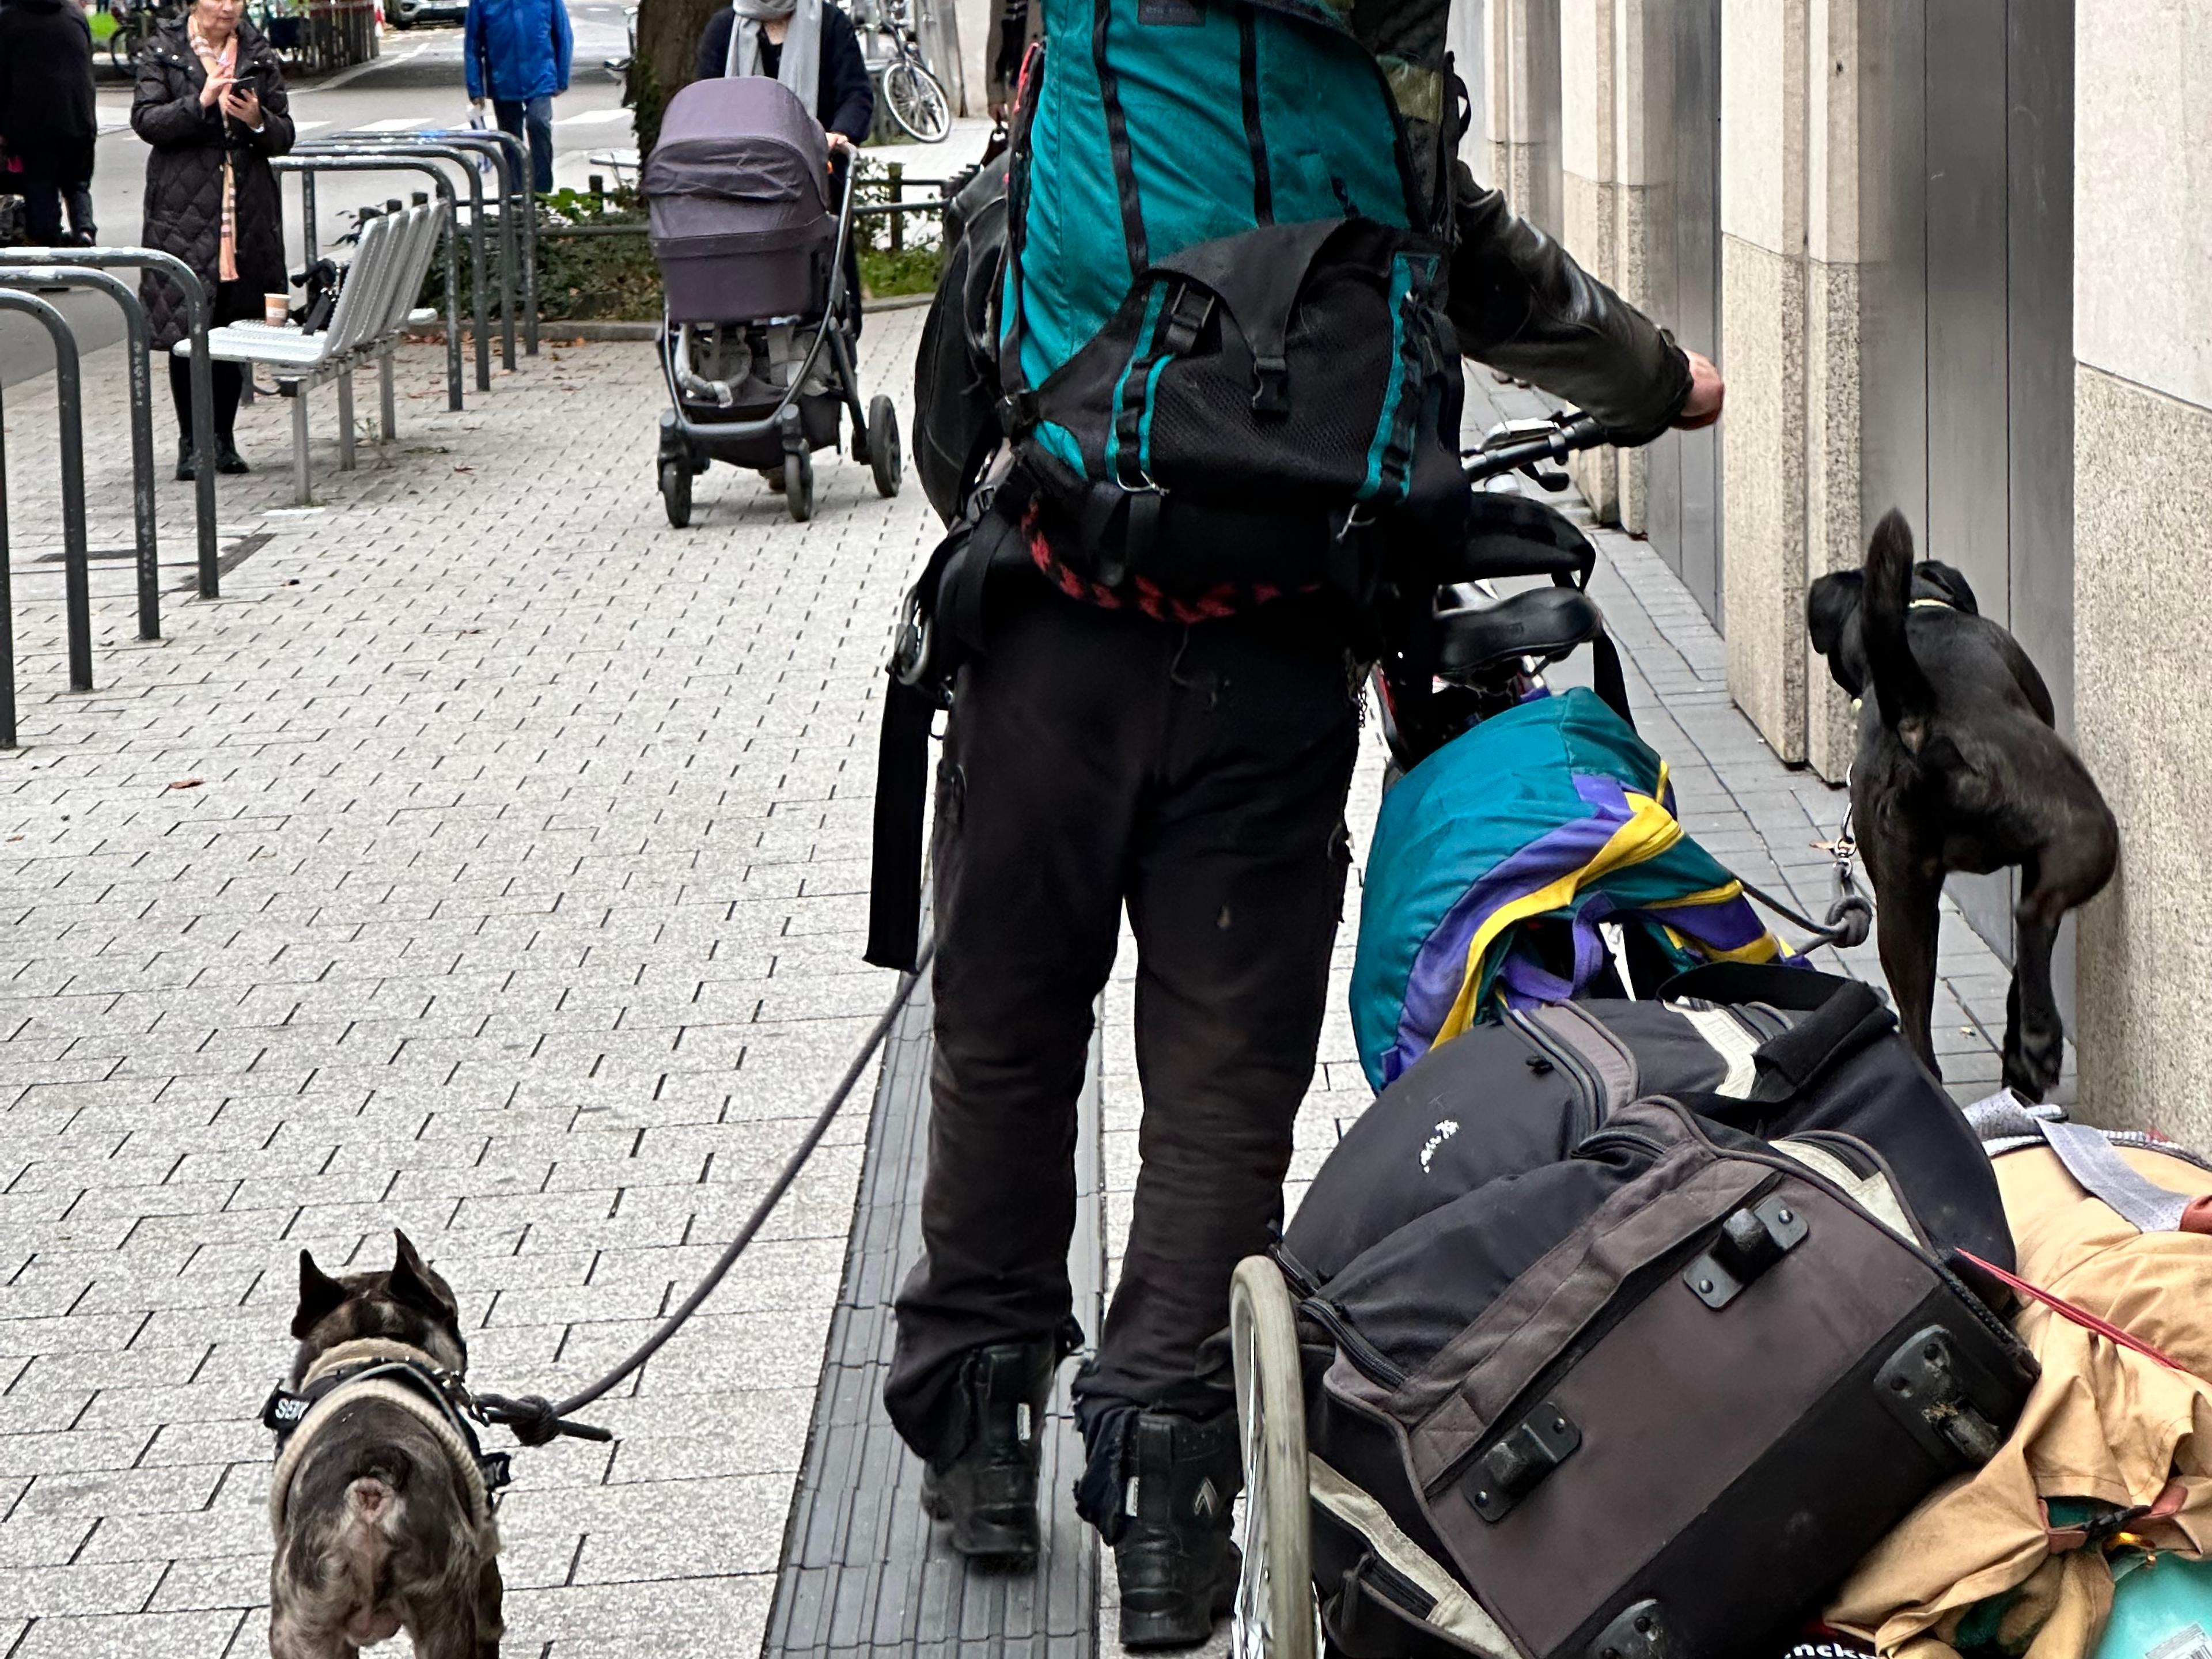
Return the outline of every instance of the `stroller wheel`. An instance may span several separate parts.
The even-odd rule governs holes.
[[[866,440],[869,461],[878,495],[886,499],[896,496],[902,484],[902,460],[899,428],[895,408],[890,398],[879,394],[871,401]]]
[[[659,466],[659,483],[668,519],[672,527],[686,528],[691,517],[693,470],[684,459],[677,458],[664,460]]]
[[[1264,1256],[1241,1261],[1231,1279],[1231,1334],[1245,1486],[1238,1540],[1243,1557],[1231,1615],[1231,1650],[1236,1659],[1316,1659],[1317,1645],[1310,1558],[1310,1519],[1302,1371],[1292,1298],[1279,1269]]]
[[[791,517],[794,521],[805,522],[811,519],[813,510],[813,474],[811,455],[804,450],[787,454],[783,474],[785,499]]]

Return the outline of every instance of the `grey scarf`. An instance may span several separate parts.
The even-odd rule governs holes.
[[[811,115],[817,113],[819,97],[819,72],[823,0],[732,0],[735,19],[724,72],[730,76],[762,74],[762,23],[768,19],[789,18],[789,25],[783,42],[777,80],[799,97]]]

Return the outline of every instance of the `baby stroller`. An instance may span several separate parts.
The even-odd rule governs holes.
[[[690,518],[692,479],[714,460],[780,476],[791,518],[805,521],[813,511],[812,452],[837,445],[842,409],[852,414],[852,459],[871,467],[878,495],[889,498],[900,489],[902,459],[895,407],[880,394],[862,411],[841,264],[853,221],[853,167],[832,216],[825,136],[798,96],[773,79],[750,76],[694,82],[668,103],[659,138],[642,171],[653,249],[662,271],[666,301],[660,351],[672,408],[662,416],[658,478],[671,526],[684,527]]]

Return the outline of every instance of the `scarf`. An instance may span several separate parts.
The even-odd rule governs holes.
[[[237,281],[235,190],[231,156],[227,144],[222,162],[221,230],[218,274],[220,282]],[[235,32],[219,52],[210,46],[194,24],[187,23],[189,42],[207,77],[213,79],[219,71],[234,69],[240,41]]]
[[[729,76],[763,73],[761,53],[763,21],[780,17],[791,20],[782,46],[777,80],[801,99],[811,115],[818,112],[819,72],[823,0],[733,0],[734,24],[724,72]]]

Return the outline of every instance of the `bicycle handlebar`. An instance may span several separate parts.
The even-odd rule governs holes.
[[[1492,430],[1474,449],[1462,453],[1463,471],[1469,483],[1480,484],[1516,471],[1531,471],[1541,461],[1562,461],[1571,453],[1599,447],[1607,441],[1605,428],[1594,416],[1563,409],[1540,421],[1507,422]]]

